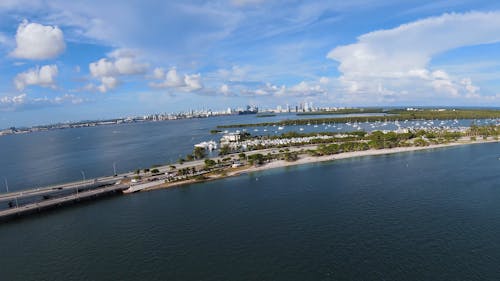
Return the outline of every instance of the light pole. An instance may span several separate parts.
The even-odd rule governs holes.
[[[8,183],[6,177],[4,177],[4,180],[7,193],[9,193]]]
[[[83,170],[81,170],[82,178],[83,178],[83,182],[82,182],[84,185],[85,181],[85,174]],[[78,191],[79,193],[78,188],[79,190],[78,185],[76,190],[77,192],[77,197],[78,195]]]
[[[117,176],[116,167],[116,162],[113,162],[113,164],[114,176]]]

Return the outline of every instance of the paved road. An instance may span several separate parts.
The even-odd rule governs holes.
[[[65,191],[76,193],[76,189],[81,189],[93,186],[105,184],[113,184],[118,181],[135,176],[135,172],[127,172],[129,173],[120,174],[114,177],[110,176],[82,181],[67,183],[45,187],[43,187],[0,194],[0,201],[10,201],[18,199],[36,196],[41,196],[57,192]],[[170,166],[173,165],[178,169],[179,169],[203,166],[205,160],[204,159],[182,163],[184,164],[170,164],[162,166],[156,168],[162,173],[168,172],[170,170]],[[247,156],[259,153],[264,154],[276,152],[280,150],[280,148],[271,148],[267,149],[245,152]],[[289,151],[297,151],[303,149],[311,149],[316,147],[316,145],[308,145],[310,146],[293,147],[289,147]],[[238,159],[239,152],[218,157],[210,158],[216,161],[224,158],[231,157]],[[146,174],[146,176],[150,176],[150,174]],[[144,173],[140,174],[144,176]]]
[[[80,189],[94,185],[113,184],[117,181],[122,179],[126,176],[130,176],[131,172],[126,174],[122,174],[116,177],[105,177],[96,179],[92,179],[84,181],[74,182],[34,189],[24,190],[13,192],[0,194],[0,201],[8,201],[22,198],[26,197],[37,196],[41,196],[56,192],[67,191],[74,191],[76,194],[76,188]]]
[[[122,185],[107,186],[109,187],[100,188],[82,192],[78,194],[72,194],[67,196],[46,200],[39,202],[18,207],[16,207],[0,211],[0,219],[8,217],[15,215],[19,215],[36,211],[51,207],[60,205],[72,201],[85,199],[90,197],[121,190],[128,188],[128,186]]]

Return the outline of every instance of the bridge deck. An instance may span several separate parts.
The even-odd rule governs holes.
[[[24,215],[38,212],[43,210],[60,206],[73,202],[82,201],[90,198],[115,192],[122,191],[129,186],[119,185],[110,186],[81,192],[77,194],[72,194],[67,196],[50,199],[31,204],[15,207],[5,210],[0,211],[0,221]]]

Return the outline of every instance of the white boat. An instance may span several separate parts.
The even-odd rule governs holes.
[[[193,145],[196,147],[205,148],[203,149],[211,151],[217,149],[217,143],[214,141],[212,140],[208,142],[203,142]]]

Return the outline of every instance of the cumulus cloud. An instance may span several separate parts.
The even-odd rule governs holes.
[[[313,84],[303,81],[298,84],[291,87],[290,90],[292,92],[297,93],[301,93],[305,95],[310,95],[318,93],[323,93],[324,91],[321,87],[321,86],[317,84]]]
[[[230,90],[228,85],[227,84],[223,84],[222,86],[221,84],[220,91],[221,93],[225,95],[229,95],[230,94]]]
[[[231,95],[251,97],[264,97],[262,96],[281,98],[305,98],[328,94],[331,84],[330,79],[325,77],[312,81],[302,81],[296,84],[290,86],[282,85],[278,85],[268,82],[249,85],[249,84],[240,83],[222,84],[215,92],[227,95],[231,94]]]
[[[188,91],[194,91],[202,89],[203,87],[201,80],[201,75],[199,74],[193,74],[191,75],[185,75],[184,81],[186,85],[186,88],[190,90]]]
[[[221,79],[222,79],[233,82],[244,81],[249,78],[248,77],[248,69],[249,68],[236,65],[234,66],[233,66],[229,69],[219,69],[217,72],[217,76]]]
[[[14,81],[15,87],[16,85],[17,90],[22,91],[28,86],[33,85],[37,85],[43,87],[48,87],[55,88],[55,80],[58,74],[58,69],[57,65],[44,65],[44,66],[31,69],[25,72],[20,73],[15,77]]]
[[[0,104],[7,105],[19,105],[24,103],[26,99],[27,95],[24,93],[14,96],[5,96],[0,98]]]
[[[30,98],[27,94],[23,93],[18,95],[0,97],[0,111],[11,111],[37,108],[69,104],[79,104],[85,102],[83,98],[70,94],[66,94],[50,98],[48,97],[44,97]]]
[[[241,88],[240,86],[239,91],[240,95],[247,96],[282,96],[286,94],[287,93],[287,89],[285,85],[279,86],[268,82],[258,86],[254,88],[246,88],[248,87]]]
[[[104,93],[117,87],[120,83],[119,77],[123,76],[145,74],[148,68],[148,64],[139,62],[133,51],[120,49],[109,53],[107,58],[102,58],[95,62],[89,63],[89,70],[92,76],[100,81],[100,85],[94,87],[92,86],[87,86],[88,89],[96,89],[101,92]]]
[[[187,74],[181,75],[178,73],[176,68],[171,68],[165,73],[164,69],[160,68],[156,68],[153,72],[153,77],[157,80],[161,80],[158,82],[153,82],[149,85],[154,88],[167,88],[176,89],[182,91],[191,92],[200,90],[204,88],[201,78],[201,74]]]
[[[105,76],[101,78],[101,86],[100,84],[97,88],[100,92],[104,93],[111,89],[113,89],[117,87],[119,83],[118,79],[116,77],[110,76]]]
[[[17,58],[39,60],[54,58],[63,52],[66,47],[62,30],[55,26],[46,26],[36,23],[30,23],[25,20],[18,26],[17,32],[15,37],[16,41],[16,47],[10,55]]]
[[[159,80],[164,78],[165,74],[164,70],[162,68],[158,68],[158,67],[153,70],[153,78],[157,79]]]
[[[337,47],[330,51],[326,57],[340,62],[339,70],[342,74],[338,81],[343,85],[343,90],[349,93],[369,93],[381,95],[399,93],[404,94],[406,90],[425,92],[431,90],[453,96],[462,96],[472,90],[475,94],[479,90],[469,79],[462,83],[463,78],[454,77],[444,70],[429,70],[429,64],[433,57],[452,49],[467,46],[500,42],[500,12],[472,12],[461,14],[453,13],[425,19],[402,25],[392,29],[375,31],[359,36],[356,43]]]

